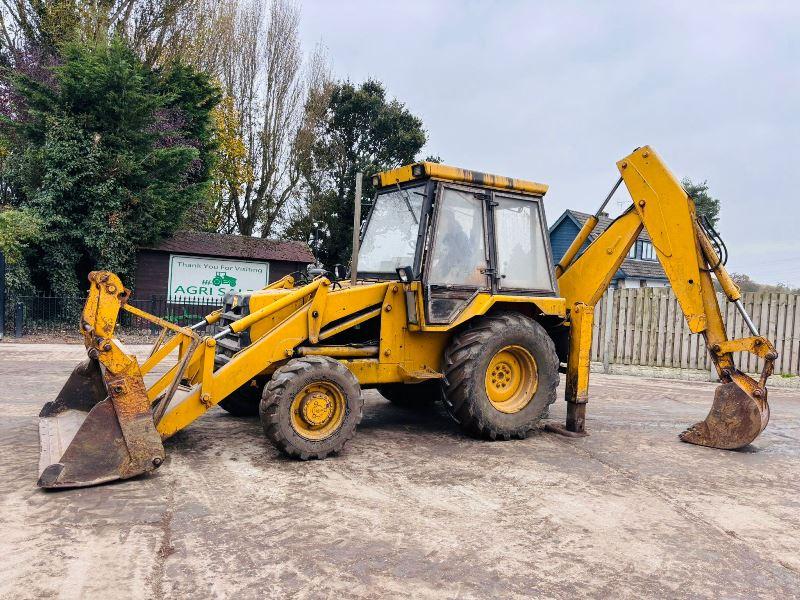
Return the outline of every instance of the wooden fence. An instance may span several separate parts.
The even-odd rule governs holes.
[[[612,364],[655,366],[710,370],[711,364],[702,335],[691,334],[672,290],[667,288],[635,288],[627,289],[609,290],[595,308],[592,360]],[[775,374],[800,375],[800,294],[758,293],[743,293],[742,302],[760,333],[773,342],[779,355],[775,365]],[[751,335],[735,306],[722,296],[718,295],[729,337],[747,337]],[[760,372],[764,362],[752,355],[739,353],[734,358],[739,368],[748,372]]]

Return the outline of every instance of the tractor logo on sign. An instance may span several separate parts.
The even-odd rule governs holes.
[[[217,272],[212,281],[213,285],[218,287],[222,285],[227,285],[232,287],[236,285],[237,279],[231,276],[224,272]]]

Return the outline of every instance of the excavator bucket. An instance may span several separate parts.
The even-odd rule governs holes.
[[[728,382],[717,387],[712,407],[706,419],[691,426],[678,437],[683,441],[692,444],[723,449],[738,449],[750,444],[767,426],[770,414],[766,389],[759,389],[760,398],[752,397],[734,382]]]
[[[45,488],[64,488],[89,486],[118,479],[126,479],[157,468],[164,460],[164,451],[161,439],[155,428],[142,377],[108,377],[98,360],[89,358],[77,366],[55,400],[45,404],[39,415],[40,457],[38,486]]]

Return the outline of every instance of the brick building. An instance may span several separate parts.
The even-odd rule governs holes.
[[[138,249],[134,297],[142,300],[155,297],[173,300],[217,300],[227,291],[257,289],[295,271],[304,270],[308,264],[314,262],[314,257],[306,243],[291,241],[282,241],[243,236],[184,231],[180,231],[156,246]]]

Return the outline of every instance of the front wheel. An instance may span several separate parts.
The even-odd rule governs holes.
[[[310,356],[291,360],[276,370],[264,390],[260,406],[260,416],[265,433],[275,446],[288,455],[302,460],[321,459],[341,451],[346,442],[353,437],[363,414],[363,399],[360,386],[354,375],[341,362],[328,357]]]
[[[559,377],[558,372],[559,362],[553,341],[540,324],[518,313],[501,313],[483,318],[454,337],[445,353],[445,407],[466,432],[477,437],[492,439],[509,439],[513,437],[525,437],[555,400]]]

